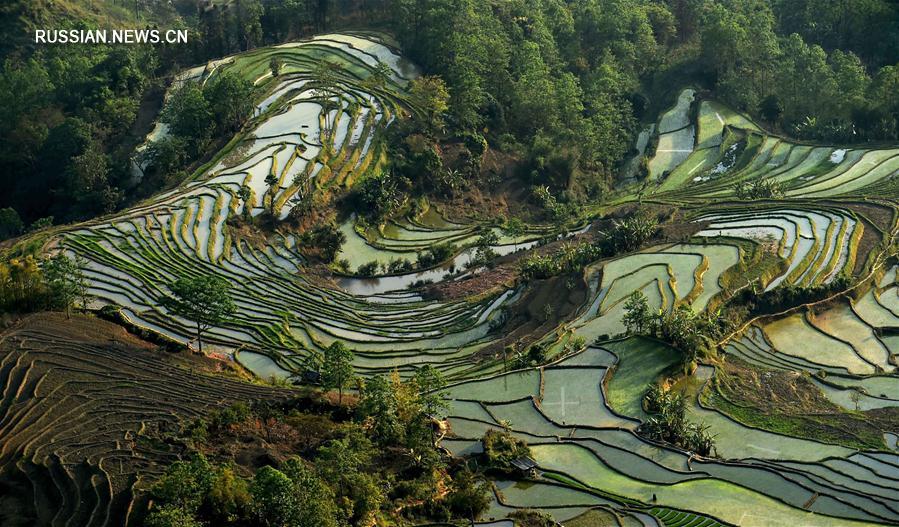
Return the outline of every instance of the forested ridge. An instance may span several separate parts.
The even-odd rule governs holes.
[[[785,134],[803,139],[860,142],[894,140],[899,132],[899,5],[883,0],[671,0],[667,1],[605,0],[510,2],[462,0],[268,1],[199,2],[187,0],[158,4],[124,0],[92,4],[93,12],[106,8],[122,24],[191,28],[189,46],[34,46],[24,35],[37,24],[65,27],[102,27],[110,17],[70,18],[92,12],[80,2],[15,2],[4,7],[3,32],[14,36],[5,47],[0,88],[0,193],[4,207],[0,232],[5,238],[18,233],[38,219],[52,216],[57,223],[109,212],[178,178],[135,185],[131,168],[132,151],[159,106],[163,83],[179,67],[266,44],[304,37],[319,31],[367,24],[392,30],[411,59],[446,82],[450,96],[446,135],[483,134],[492,147],[511,152],[526,162],[525,177],[558,193],[569,190],[564,199],[601,196],[631,148],[639,124],[671,104],[676,88],[691,82]]]

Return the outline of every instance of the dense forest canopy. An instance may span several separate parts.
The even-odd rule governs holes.
[[[4,43],[0,95],[0,207],[5,207],[0,233],[8,238],[42,218],[38,226],[84,218],[116,209],[163,186],[177,183],[177,177],[149,178],[138,184],[133,175],[131,156],[159,112],[164,85],[178,69],[230,53],[344,27],[375,26],[392,30],[411,59],[446,82],[450,100],[445,136],[486,138],[490,145],[519,158],[529,183],[547,186],[562,199],[600,198],[628,154],[642,122],[651,122],[684,84],[695,84],[784,134],[808,140],[850,142],[893,141],[899,137],[899,4],[885,0],[582,0],[488,1],[466,0],[250,0],[156,3],[127,0],[98,2],[108,15],[91,17],[98,9],[73,2],[16,1],[2,7],[2,31],[13,37]],[[33,46],[28,30],[49,25],[57,27],[102,27],[106,24],[185,26],[192,29],[188,46]],[[182,175],[211,151],[189,144],[184,152],[166,152],[175,161],[166,171]],[[202,118],[221,123],[221,117],[210,114]]]

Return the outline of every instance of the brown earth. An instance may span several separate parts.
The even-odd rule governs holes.
[[[168,465],[185,454],[186,446],[173,438],[185,423],[236,402],[289,401],[300,395],[295,391],[236,381],[241,373],[225,362],[193,354],[167,352],[128,333],[120,326],[90,316],[74,315],[69,319],[58,313],[36,313],[18,321],[0,335],[0,489],[0,525],[47,525],[56,517],[70,518],[73,525],[87,524],[90,516],[106,519],[110,525],[133,525],[147,508],[140,491],[148,486]]]

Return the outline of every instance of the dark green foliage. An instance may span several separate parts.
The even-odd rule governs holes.
[[[620,220],[615,220],[613,228],[603,243],[608,254],[615,254],[637,250],[654,236],[658,228],[658,219],[648,214],[638,213]]]
[[[250,493],[253,499],[254,515],[260,525],[271,527],[335,527],[339,525],[334,496],[330,488],[299,458],[292,458],[285,463],[281,470],[266,466],[257,472],[250,486]]]
[[[456,247],[449,243],[443,243],[429,247],[426,251],[417,253],[417,261],[418,267],[422,269],[434,266],[450,258],[456,251]]]
[[[24,230],[24,225],[22,220],[17,211],[10,207],[0,209],[0,240],[3,240],[17,236]]]
[[[203,87],[203,96],[207,100],[215,125],[215,135],[226,136],[237,131],[252,114],[253,110],[253,86],[250,81],[242,78],[233,73],[228,72],[218,75]]]
[[[644,405],[647,412],[651,414],[650,418],[641,425],[637,432],[652,439],[669,443],[689,451],[704,456],[710,455],[714,446],[714,440],[708,432],[708,426],[691,422],[686,417],[686,400],[683,394],[664,389],[657,385],[651,385],[644,398]]]
[[[468,519],[475,520],[487,511],[491,502],[491,496],[487,485],[482,481],[478,480],[476,475],[464,468],[453,477],[452,485],[446,499],[446,505],[450,513],[456,516]]]
[[[642,291],[634,291],[628,298],[625,304],[625,313],[622,320],[629,334],[644,335],[648,333],[654,323],[653,314],[649,308],[647,299],[645,295]]]
[[[392,171],[367,178],[354,188],[353,196],[358,210],[362,212],[369,219],[377,224],[393,213],[406,201],[406,194],[400,181]]]
[[[520,264],[520,269],[523,277],[535,279],[547,278],[561,274],[577,272],[581,270],[588,264],[604,255],[602,248],[597,244],[590,242],[584,242],[579,244],[565,243],[553,253],[543,254],[535,254],[523,260]]]
[[[152,487],[150,492],[153,497],[161,502],[181,509],[190,514],[195,513],[203,503],[212,486],[215,475],[213,467],[204,456],[197,454],[188,461],[179,461],[171,465],[157,482]]]
[[[250,82],[231,73],[225,73],[216,76],[210,81],[203,85],[188,82],[171,94],[160,117],[161,121],[169,125],[170,134],[184,146],[189,158],[194,159],[204,154],[213,138],[228,137],[239,129],[246,120],[251,116],[253,107],[253,88]],[[165,148],[166,155],[158,159],[170,166],[177,157],[171,145]],[[149,160],[158,160],[155,155]]]
[[[303,233],[300,240],[304,253],[316,254],[324,263],[332,263],[336,257],[346,240],[346,235],[332,224],[323,224],[315,227],[310,230]]]
[[[204,524],[194,518],[193,514],[180,507],[167,505],[155,509],[148,515],[144,522],[145,527],[200,527]]]
[[[547,513],[531,509],[522,509],[514,512],[509,515],[510,518],[513,518],[520,527],[555,527],[557,524],[553,518]]]
[[[645,297],[639,290],[630,295],[625,305],[625,313],[623,320],[629,334],[650,335],[663,341],[682,352],[684,363],[690,363],[714,351],[713,339],[724,330],[709,315],[697,315],[688,304],[681,304],[669,311],[660,310],[654,313],[650,311]]]
[[[782,286],[763,292],[747,288],[743,289],[729,300],[728,306],[745,306],[748,316],[776,313],[795,306],[819,301],[846,290],[852,285],[851,279],[842,274],[828,284],[823,284],[813,287],[804,287],[793,285]]]
[[[521,354],[521,353],[516,354],[515,360],[513,363],[513,368],[521,368],[538,366],[544,363],[547,358],[547,351],[544,345],[537,343],[530,346],[525,353]]]
[[[381,267],[381,263],[375,260],[359,265],[356,271],[356,275],[364,277],[371,277],[377,275]]]

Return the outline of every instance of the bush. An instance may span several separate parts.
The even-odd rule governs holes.
[[[371,261],[361,265],[357,269],[356,274],[360,276],[367,277],[371,277],[377,275],[379,270],[381,267],[381,263],[378,261]]]
[[[484,451],[483,455],[488,466],[497,469],[507,471],[512,469],[511,462],[522,457],[531,456],[530,448],[522,441],[514,437],[507,431],[501,432],[494,430],[488,430],[483,437],[482,440]]]
[[[486,512],[491,502],[489,491],[486,485],[476,479],[475,474],[465,469],[454,475],[451,489],[445,499],[446,506],[453,515],[460,517],[476,519]]]
[[[454,245],[447,243],[443,243],[431,247],[425,251],[418,253],[417,257],[418,263],[418,267],[422,269],[434,266],[448,259],[455,253],[456,249]]]
[[[346,235],[338,229],[332,223],[318,226],[311,230],[306,232],[301,236],[300,240],[303,247],[306,252],[315,253],[324,263],[333,263],[341,248],[346,241]]]
[[[665,442],[704,456],[708,456],[714,447],[714,441],[705,425],[690,422],[686,416],[686,401],[684,395],[663,388],[657,385],[651,385],[644,397],[644,408],[652,416],[637,429],[639,433],[654,440]]]

